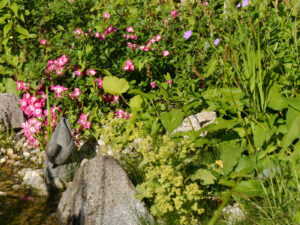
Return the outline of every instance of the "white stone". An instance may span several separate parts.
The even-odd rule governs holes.
[[[23,152],[23,155],[26,161],[30,156],[30,153],[28,152]]]
[[[6,162],[7,158],[4,157],[0,159],[0,164],[4,164]]]
[[[7,148],[7,155],[10,156],[14,154],[13,149],[9,148],[8,150]]]
[[[40,149],[38,148],[33,150],[29,153],[34,154],[38,154],[40,151]]]
[[[5,192],[0,191],[0,196],[7,196],[7,193]]]

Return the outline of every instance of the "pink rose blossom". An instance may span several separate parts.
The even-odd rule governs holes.
[[[90,75],[95,76],[96,75],[96,71],[94,69],[90,69],[87,71],[87,75]]]
[[[100,78],[99,78],[95,80],[94,81],[96,85],[99,89],[102,89],[103,83],[102,79]]]
[[[134,30],[132,26],[131,26],[127,28],[126,29],[128,33],[134,33]]]
[[[156,83],[154,81],[150,83],[151,87],[154,89],[156,87]]]
[[[172,83],[172,81],[171,80],[167,80],[167,83],[171,85]]]
[[[170,55],[170,52],[166,50],[164,50],[163,53],[163,57],[168,57],[166,56]]]
[[[110,18],[110,14],[106,12],[103,13],[103,18],[108,19]]]
[[[47,42],[47,40],[45,39],[41,40],[40,43],[41,45],[45,45]]]

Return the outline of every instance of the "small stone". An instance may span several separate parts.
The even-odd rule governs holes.
[[[40,149],[38,148],[33,150],[32,149],[31,154],[38,154],[40,151]]]
[[[0,191],[0,196],[7,196],[7,193],[5,192]]]
[[[37,157],[35,156],[34,156],[30,158],[30,161],[35,162],[37,161]]]
[[[9,159],[11,160],[7,160],[7,164],[10,165],[14,166],[13,165],[15,164],[15,160]]]
[[[8,150],[7,148],[7,155],[9,156],[13,155],[14,151],[13,153],[13,149],[9,148]]]
[[[20,185],[16,184],[12,186],[12,189],[15,190],[19,190],[20,189]]]
[[[4,154],[6,154],[7,151],[5,150],[7,149],[1,148],[1,152]]]
[[[25,141],[26,143],[26,137],[23,137],[19,140],[18,140],[15,146],[16,149],[18,150],[22,149],[22,146],[23,148]]]
[[[23,152],[23,155],[26,161],[30,156],[30,153],[28,152]]]
[[[14,166],[20,166],[20,161],[16,161],[14,164]]]
[[[19,176],[24,177],[28,170],[29,171],[33,171],[29,168],[24,168],[22,169],[18,172],[18,174]]]
[[[19,158],[20,157],[16,154],[12,154],[11,156],[10,154],[10,158],[15,160]]]
[[[1,158],[0,160],[0,164],[4,164],[5,163],[7,159],[5,158]]]

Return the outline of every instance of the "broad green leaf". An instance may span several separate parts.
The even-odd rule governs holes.
[[[130,108],[131,107],[133,111],[137,111],[141,109],[141,106],[143,102],[143,100],[140,95],[136,95],[138,96],[134,96],[133,99],[132,97],[129,103]]]
[[[6,23],[6,19],[10,18],[10,15],[8,14],[6,14],[1,17],[0,18],[0,24],[2,24]]]
[[[16,26],[16,31],[21,34],[27,37],[29,37],[29,33],[26,29],[19,26],[17,28]]]
[[[256,124],[253,129],[253,134],[254,144],[256,148],[258,148],[262,146],[266,139],[266,131],[260,126]]]
[[[3,33],[4,37],[5,38],[10,30],[11,30],[12,26],[12,23],[9,23],[5,25],[3,29]]]
[[[268,97],[268,107],[278,111],[284,110],[282,109],[287,108],[288,104],[287,103],[287,99],[285,98],[280,94],[281,90],[280,86],[279,85],[276,85],[272,86],[269,92]]]
[[[18,17],[18,5],[15,3],[13,3],[10,7],[12,11],[13,11],[15,16]]]
[[[184,117],[184,114],[181,109],[173,109],[169,112],[163,112],[160,114],[160,118],[162,122],[163,125],[169,133],[172,133],[176,128],[180,126]]]
[[[225,175],[228,175],[233,169],[238,162],[242,152],[242,148],[241,150],[238,146],[227,144],[224,144],[220,145],[221,156],[220,157],[222,161],[223,165],[223,171]]]
[[[298,224],[300,224],[300,211],[297,211],[294,215],[293,220]]]
[[[0,3],[0,9],[4,8],[7,4],[9,1],[10,0],[1,0]]]
[[[201,169],[197,170],[192,176],[191,174],[191,178],[194,182],[196,180],[201,180],[201,184],[204,185],[209,185],[214,184],[214,183],[216,179],[216,177],[208,170],[204,169]]]
[[[215,58],[213,59],[209,62],[207,67],[208,69],[206,73],[205,75],[204,73],[204,77],[209,77],[215,70],[217,66],[218,60],[219,59],[215,59]]]
[[[263,197],[264,195],[263,189],[259,180],[251,180],[247,181],[243,181],[241,182],[234,188],[235,196],[240,196],[241,198],[244,194],[245,195],[248,197]]]
[[[129,84],[128,83],[124,78],[120,79],[114,76],[105,76],[103,80],[103,88],[105,92],[115,95],[121,95],[121,94],[126,92],[129,88]]]
[[[86,47],[86,52],[87,56],[92,50],[93,48],[94,47],[88,44]]]
[[[17,84],[16,83],[13,79],[9,78],[8,78],[4,80],[5,88],[6,88],[6,92],[14,94],[18,94],[18,92],[16,88],[17,88]]]
[[[288,147],[296,138],[299,138],[300,130],[300,112],[290,107],[289,108],[286,116],[287,128],[287,132],[284,136],[282,142],[282,148],[284,149]]]

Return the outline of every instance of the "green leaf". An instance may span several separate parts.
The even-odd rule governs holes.
[[[273,86],[272,86],[269,92],[268,97],[268,107],[275,110],[280,111],[287,107],[288,106],[286,98],[285,98],[280,94],[281,90],[281,87],[279,85],[275,85]]]
[[[140,95],[136,95],[138,96],[134,96],[133,99],[132,97],[129,103],[130,108],[131,107],[133,111],[137,111],[141,109],[141,106],[143,102],[143,100]]]
[[[215,70],[217,66],[218,60],[219,59],[215,59],[215,58],[213,59],[209,62],[207,67],[208,69],[206,73],[205,75],[204,73],[204,77],[209,77]]]
[[[17,84],[16,83],[13,79],[9,78],[8,78],[4,80],[5,88],[6,88],[6,92],[14,94],[18,94],[18,92],[16,88],[17,88]]]
[[[163,125],[169,133],[172,133],[176,128],[180,126],[184,117],[184,114],[181,109],[173,109],[169,112],[163,112],[160,114],[160,118],[162,122]]]
[[[255,125],[253,129],[253,136],[254,142],[254,146],[257,148],[261,147],[265,141],[266,137],[266,132],[261,126],[257,125]]]
[[[109,70],[104,69],[102,71],[104,75],[111,76],[113,75],[108,71]]]
[[[5,25],[3,29],[3,33],[4,37],[5,38],[10,30],[11,30],[12,26],[12,23],[9,23]]]
[[[1,0],[0,3],[0,9],[4,8],[7,4],[9,1],[10,0]]]
[[[86,47],[86,52],[87,56],[92,50],[93,48],[94,47],[88,44]]]
[[[242,148],[241,150],[237,145],[224,144],[220,145],[221,156],[220,157],[222,161],[223,165],[223,171],[225,175],[228,175],[233,169],[239,160],[240,157],[242,152]]]
[[[29,37],[29,33],[26,29],[19,26],[17,28],[16,26],[16,31],[21,34],[27,37]]]
[[[282,148],[284,149],[288,147],[296,138],[299,138],[300,130],[300,112],[294,109],[289,107],[286,117],[287,128],[287,132],[284,136],[282,142]]]
[[[191,174],[191,178],[193,181],[197,180],[201,180],[201,184],[204,185],[209,185],[214,184],[214,183],[216,179],[216,177],[208,170],[204,169],[201,169],[197,170],[192,176]]]
[[[115,95],[121,95],[121,94],[126,92],[129,88],[129,84],[128,83],[124,78],[120,79],[114,76],[106,76],[103,80],[103,88],[105,92]]]
[[[15,3],[13,3],[10,7],[12,11],[13,11],[15,16],[18,17],[18,5]]]
[[[250,180],[248,181],[243,181],[238,184],[234,189],[235,193],[234,195],[237,197],[238,196],[242,197],[241,194],[244,195],[246,195],[248,197],[263,197],[264,195],[263,189],[261,185],[261,182],[257,180]]]
[[[1,17],[0,18],[0,24],[2,24],[6,23],[6,19],[10,18],[10,15],[8,14],[6,14]]]
[[[297,211],[294,216],[293,219],[296,223],[300,223],[300,211]]]

